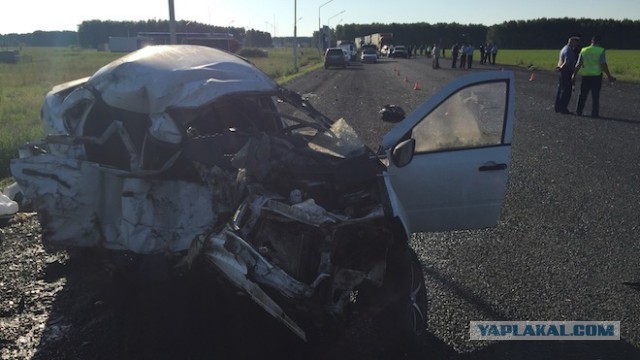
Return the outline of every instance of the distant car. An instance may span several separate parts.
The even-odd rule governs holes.
[[[347,59],[344,51],[340,48],[328,48],[325,53],[324,58],[324,68],[327,69],[330,67],[339,67],[346,68],[348,60]]]
[[[364,48],[361,54],[361,63],[370,62],[374,63],[377,62],[377,58],[378,58],[376,50],[371,48]]]
[[[403,45],[396,45],[391,52],[390,57],[396,58],[399,57],[408,58],[408,53],[407,48]]]
[[[371,328],[390,338],[423,344],[428,310],[422,266],[409,244],[411,233],[492,227],[497,225],[508,177],[515,110],[515,76],[509,71],[477,71],[457,79],[406,116],[395,106],[386,106],[381,120],[398,122],[384,137],[377,153],[364,144],[342,116],[337,121],[320,113],[306,97],[282,87],[244,58],[217,49],[192,45],[150,45],[102,67],[92,76],[56,86],[46,96],[40,113],[45,139],[24,144],[11,164],[11,173],[38,215],[45,251],[94,247],[108,266],[134,279],[156,267],[161,274],[176,269],[176,281],[184,270],[211,275],[210,286],[216,291],[245,295],[299,337],[313,342],[318,337],[344,336],[351,329]],[[344,66],[342,49],[328,50],[326,58]],[[240,307],[229,307],[220,312],[240,311]]]

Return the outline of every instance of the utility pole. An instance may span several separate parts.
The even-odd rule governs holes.
[[[173,0],[169,0],[169,26],[170,40],[170,44],[175,44],[177,43],[176,32],[175,13],[174,8],[174,2]]]
[[[297,61],[297,19],[298,21],[297,14],[297,0],[294,0],[294,27],[293,48],[293,69],[296,74],[298,72]]]
[[[319,31],[318,46],[319,51],[325,50],[323,48],[322,35],[323,37],[322,29],[320,13],[321,8],[326,5],[333,1],[334,0],[330,0],[326,2],[319,6],[318,13],[318,21],[319,25],[318,27]]]

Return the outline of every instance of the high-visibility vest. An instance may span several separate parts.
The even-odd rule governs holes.
[[[601,47],[592,45],[581,50],[582,63],[581,72],[582,76],[598,76],[602,74],[601,61],[600,63],[601,57],[605,50]]]

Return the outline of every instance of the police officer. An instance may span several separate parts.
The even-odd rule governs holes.
[[[565,114],[572,114],[567,108],[571,97],[573,85],[572,77],[573,75],[578,55],[577,52],[577,45],[580,38],[576,35],[572,35],[569,39],[566,45],[560,51],[558,64],[555,70],[559,72],[559,80],[555,103],[555,112]]]
[[[609,71],[605,55],[605,49],[600,46],[600,36],[594,36],[591,41],[591,45],[582,49],[579,56],[575,69],[572,76],[572,81],[575,81],[576,74],[581,70],[581,76],[582,74],[580,92],[576,112],[577,115],[582,116],[586,100],[590,91],[592,96],[592,109],[591,116],[596,118],[599,117],[599,100],[602,81],[602,72],[606,74],[610,83],[616,80]]]

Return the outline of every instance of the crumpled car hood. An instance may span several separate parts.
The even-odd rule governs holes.
[[[149,114],[161,112],[170,107],[198,107],[210,102],[221,96],[241,92],[263,92],[277,89],[277,84],[262,72],[256,71],[254,66],[249,62],[230,54],[214,49],[188,45],[177,46],[150,46],[130,54],[103,67],[90,77],[86,85],[95,89],[108,105],[125,110]]]

